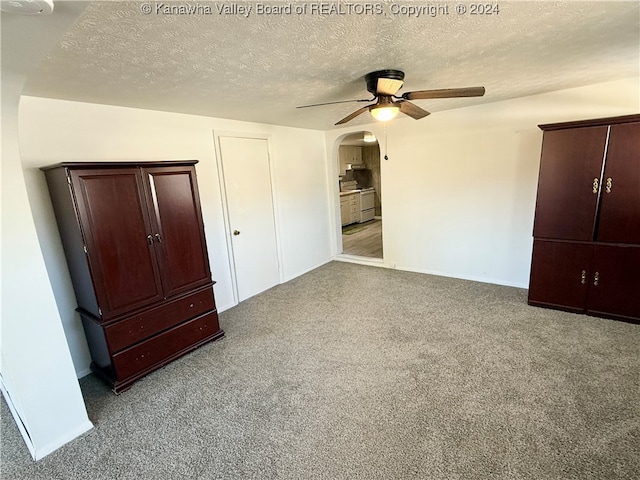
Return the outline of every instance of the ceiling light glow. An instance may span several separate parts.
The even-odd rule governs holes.
[[[370,108],[370,112],[376,120],[385,122],[390,120],[396,117],[399,112],[399,107],[394,105],[387,105],[375,106]]]

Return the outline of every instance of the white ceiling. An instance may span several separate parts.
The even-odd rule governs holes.
[[[374,135],[370,132],[366,132],[362,131],[345,136],[341,141],[341,145],[358,146],[364,147],[367,146],[377,146],[379,143],[376,137],[373,136],[374,141],[365,141],[365,134],[370,133],[368,134]]]
[[[405,85],[401,91],[485,85],[487,93],[483,98],[422,100],[415,103],[432,112],[625,78],[640,75],[640,1],[539,1],[499,1],[499,14],[483,15],[457,14],[454,2],[370,1],[340,2],[361,7],[370,5],[383,11],[380,15],[355,14],[323,15],[309,12],[313,1],[263,1],[269,5],[307,5],[307,14],[259,15],[254,11],[258,2],[187,0],[173,5],[193,5],[201,10],[195,15],[173,15],[155,11],[160,2],[149,1],[153,13],[142,14],[143,2],[96,1],[91,3],[27,81],[24,93],[29,95],[168,111],[324,130],[364,104],[353,103],[296,110],[297,105],[368,97],[363,76],[373,70],[391,68],[406,71]],[[392,7],[448,4],[449,14],[412,18],[392,14]],[[217,14],[220,5],[253,6],[250,16]],[[371,122],[371,118],[364,113],[353,124]],[[65,9],[65,2],[55,1],[57,10]]]

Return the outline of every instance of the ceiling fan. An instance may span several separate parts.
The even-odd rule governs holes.
[[[368,73],[365,77],[367,89],[374,97],[370,99],[360,99],[330,102],[300,106],[296,108],[305,108],[333,104],[355,102],[376,102],[362,107],[339,121],[334,125],[340,125],[348,122],[368,110],[376,120],[385,121],[392,119],[401,112],[417,120],[431,114],[409,100],[483,96],[485,92],[485,87],[475,87],[425,90],[406,92],[400,96],[395,95],[402,86],[405,74],[399,70],[386,69]]]

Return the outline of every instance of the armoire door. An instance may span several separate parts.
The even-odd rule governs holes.
[[[562,242],[534,239],[528,302],[535,305],[551,306],[575,312],[584,312],[586,298],[588,290],[589,275],[593,246],[585,243]]]
[[[597,203],[600,189],[600,179],[604,156],[608,126],[600,126],[544,131],[534,226],[534,236],[538,238],[550,238],[583,241],[591,241],[593,237]]]
[[[610,131],[605,168],[603,178],[601,205],[596,240],[600,242],[640,244],[640,123],[629,123],[631,124],[612,125]]]
[[[202,221],[194,167],[190,166],[143,168],[148,196],[152,205],[153,239],[155,243],[161,272],[161,279],[166,297],[210,283],[211,277]]]
[[[94,281],[97,300],[104,319],[161,300],[163,294],[159,271],[155,257],[155,248],[150,235],[152,230],[143,185],[143,181],[139,168],[101,169],[72,170],[70,174],[88,256],[89,264]]]
[[[587,306],[587,312],[597,315],[614,316],[633,319],[640,319],[640,246],[636,245],[613,246],[603,245],[596,245],[594,249]]]
[[[229,136],[218,136],[221,157],[222,175],[226,197],[226,205],[231,233],[230,237],[238,301],[242,301],[278,284],[280,280],[271,179],[269,153],[267,139]]]

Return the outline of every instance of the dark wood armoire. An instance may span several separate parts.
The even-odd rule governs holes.
[[[635,322],[640,321],[640,115],[620,117],[568,123],[541,125],[543,140],[533,234],[534,239],[528,304]]]
[[[128,388],[138,379],[207,342],[225,335],[219,325],[207,252],[195,170],[196,160],[191,161],[63,163],[42,168],[45,174],[92,359],[91,369],[118,393]]]

